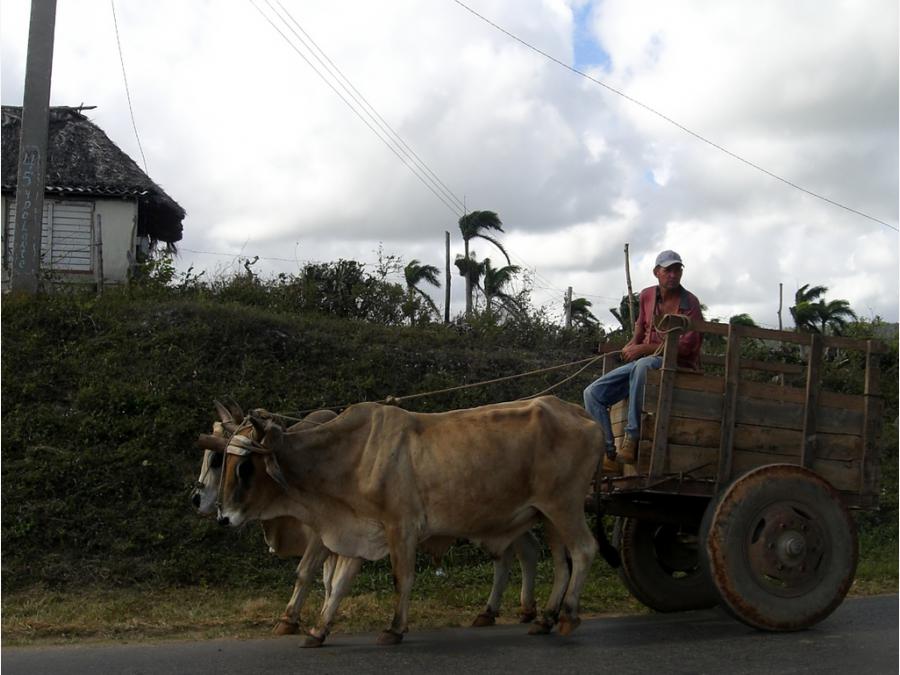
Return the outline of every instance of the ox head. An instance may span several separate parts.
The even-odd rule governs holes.
[[[240,408],[236,403],[229,401],[227,406],[215,400],[214,404],[220,421],[213,424],[213,434],[206,436],[202,436],[198,444],[205,449],[199,476],[194,489],[191,494],[192,503],[200,515],[212,515],[216,510],[215,504],[219,486],[224,449],[227,445],[227,440],[237,429],[244,416]]]
[[[250,520],[255,520],[265,517],[265,510],[272,500],[282,495],[289,487],[277,459],[276,450],[280,446],[283,433],[282,428],[271,420],[252,415],[237,430],[225,445],[223,456],[217,500],[218,512],[218,522],[223,525],[238,526]],[[207,448],[215,451],[219,448]]]

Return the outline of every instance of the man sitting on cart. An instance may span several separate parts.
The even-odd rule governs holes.
[[[603,429],[605,438],[606,465],[614,460],[627,464],[635,463],[640,426],[641,405],[648,370],[661,368],[663,339],[656,327],[657,320],[667,314],[681,314],[692,319],[703,320],[699,299],[681,285],[683,266],[682,259],[676,251],[666,250],[657,255],[653,272],[659,283],[640,292],[638,319],[635,324],[633,338],[621,349],[621,357],[625,364],[609,372],[589,385],[584,392],[585,408]],[[702,334],[694,331],[686,331],[679,337],[677,366],[699,371]],[[625,398],[629,398],[627,424],[617,453],[613,437],[609,408]]]

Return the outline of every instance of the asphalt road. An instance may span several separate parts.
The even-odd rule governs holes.
[[[526,635],[526,626],[500,626],[478,629],[450,629],[412,632],[396,647],[376,647],[374,634],[336,635],[322,649],[301,649],[302,636],[259,639],[77,647],[9,648],[1,650],[3,675],[64,673],[117,674],[214,673],[218,675],[261,673],[407,673],[514,672],[655,673],[754,673],[857,673],[867,675],[898,672],[898,595],[849,599],[829,619],[806,631],[786,634],[762,633],[743,626],[719,610],[663,615],[612,617],[586,620],[571,637]]]

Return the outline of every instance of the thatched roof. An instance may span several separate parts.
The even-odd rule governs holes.
[[[78,109],[69,107],[50,107],[46,184],[46,192],[69,196],[100,197],[118,197],[138,200],[138,235],[171,244],[181,239],[184,209],[170,197],[140,169],[136,163]],[[14,106],[2,106],[2,192],[15,194],[16,187],[22,108]]]

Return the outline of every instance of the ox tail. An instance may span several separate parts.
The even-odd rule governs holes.
[[[595,513],[595,521],[594,536],[598,545],[598,551],[605,561],[614,569],[620,567],[621,563],[621,558],[618,550],[610,541],[607,535],[603,520],[604,512],[599,495],[595,493],[594,497]]]

